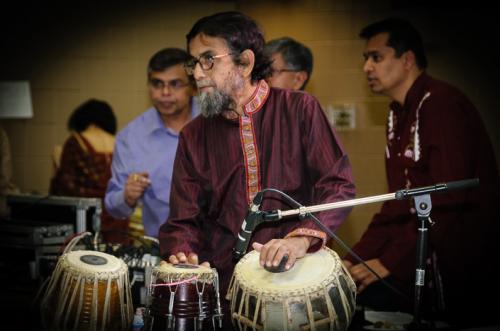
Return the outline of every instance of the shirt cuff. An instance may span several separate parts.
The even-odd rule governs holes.
[[[109,199],[105,199],[106,207],[107,211],[113,216],[117,218],[126,218],[130,216],[136,208],[131,208],[125,201],[123,194],[123,190],[118,192],[115,192],[109,196]]]
[[[322,231],[315,230],[307,228],[298,228],[293,231],[289,233],[285,236],[285,239],[290,237],[307,236],[314,237],[320,239],[320,241],[313,245],[309,247],[308,251],[306,252],[310,253],[315,252],[321,248],[326,245],[326,238],[327,238],[326,234]]]

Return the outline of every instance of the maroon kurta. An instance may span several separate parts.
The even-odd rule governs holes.
[[[408,93],[403,108],[398,103],[392,102],[387,125],[386,173],[390,193],[405,188],[412,188],[477,177],[480,179],[480,188],[470,190],[431,195],[432,203],[431,219],[436,223],[429,229],[430,251],[436,253],[443,283],[445,302],[458,321],[470,317],[471,306],[482,307],[476,302],[466,300],[482,298],[482,294],[499,286],[495,285],[480,289],[479,279],[493,269],[500,259],[496,255],[500,250],[498,238],[500,214],[494,207],[494,189],[498,187],[498,172],[492,147],[479,115],[469,100],[457,89],[443,82],[434,79],[424,73],[414,83]],[[397,284],[408,293],[412,293],[415,276],[415,261],[418,220],[411,200],[385,202],[380,212],[374,218],[359,242],[354,246],[354,251],[366,260],[377,258],[389,269]],[[357,263],[352,257],[348,256],[349,261]]]
[[[218,271],[221,278],[221,298],[225,295],[234,266],[232,251],[236,243],[237,236],[251,200],[257,191],[267,188],[276,188],[286,193],[305,206],[349,199],[354,196],[354,186],[352,181],[350,164],[316,99],[306,93],[271,88],[262,80],[245,109],[246,115],[234,120],[229,120],[219,116],[213,118],[197,117],[186,126],[181,133],[174,168],[171,198],[171,211],[169,219],[160,229],[161,254],[165,258],[180,251],[198,253],[201,261],[209,261]],[[320,230],[310,219],[299,222],[296,218],[261,224],[252,234],[252,242],[265,243],[274,238],[282,238],[297,227]],[[319,214],[321,221],[333,230],[337,229],[350,210],[337,210]],[[279,209],[284,210],[290,209],[277,194],[266,193],[261,210]]]

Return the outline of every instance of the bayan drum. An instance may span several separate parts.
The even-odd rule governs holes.
[[[222,326],[222,317],[220,304],[218,275],[216,270],[199,265],[181,264],[174,265],[167,263],[163,263],[153,268],[149,290],[151,302],[146,312],[146,330],[184,330],[188,331],[195,330],[219,330]]]
[[[68,252],[61,256],[51,277],[41,304],[43,323],[46,330],[86,330],[91,331],[104,330],[109,331],[128,330],[131,324],[133,316],[133,307],[127,266],[123,261],[111,255],[102,252],[81,250]]]
[[[256,330],[346,330],[349,325],[355,310],[356,288],[355,284],[336,253],[330,249],[324,248],[296,261],[295,265],[288,271],[281,273],[270,273],[259,265],[259,253],[255,251],[246,254],[237,264],[232,278],[227,297],[231,302],[231,311],[233,324],[241,330],[251,329]]]

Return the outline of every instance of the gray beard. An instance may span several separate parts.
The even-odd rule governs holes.
[[[227,94],[215,89],[213,93],[200,93],[199,97],[201,114],[208,118],[213,117],[220,114],[224,111],[226,111],[234,108],[234,102],[232,98]]]

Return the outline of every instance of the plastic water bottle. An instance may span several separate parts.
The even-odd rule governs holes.
[[[132,327],[132,331],[141,331],[144,326],[143,311],[141,308],[137,308],[133,319]]]

